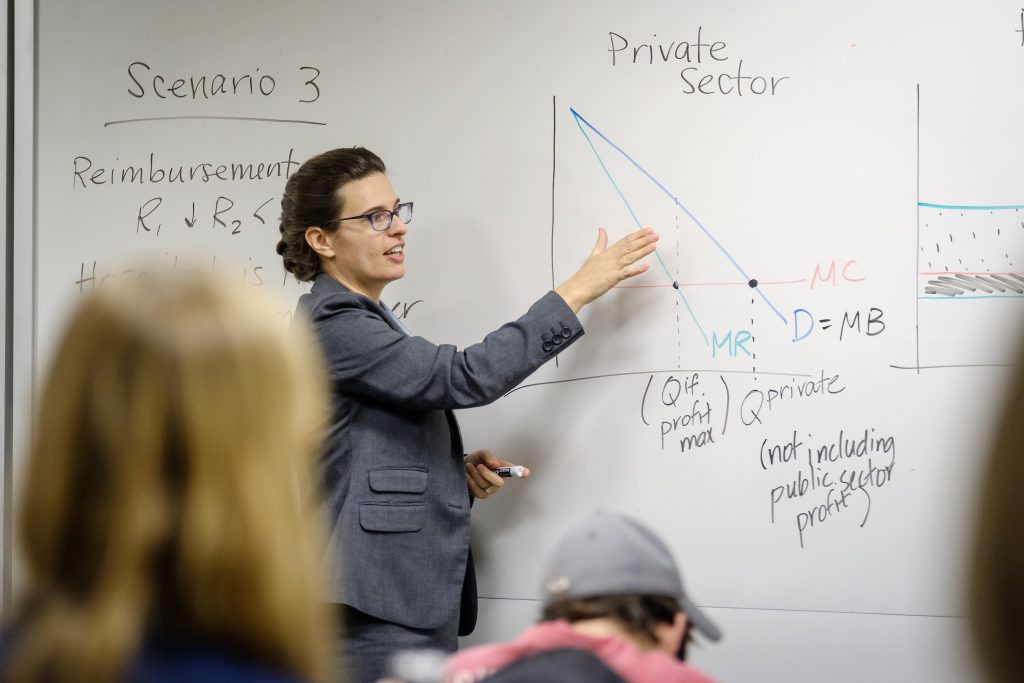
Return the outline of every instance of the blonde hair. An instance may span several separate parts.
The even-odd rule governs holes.
[[[986,471],[983,476],[969,587],[971,621],[976,643],[989,674],[994,682],[1024,681],[1024,649],[1020,646],[1024,634],[1024,497],[1020,494],[1024,483],[1024,356],[1018,354],[1018,369],[1012,385],[1004,400],[1002,420],[993,441]]]
[[[251,660],[313,680],[326,680],[332,639],[321,587],[319,530],[313,523],[312,469],[327,411],[325,376],[311,333],[301,322],[287,331],[270,306],[249,287],[211,277],[152,276],[104,289],[82,303],[64,335],[41,396],[20,514],[20,540],[31,583],[14,630],[4,678],[13,681],[91,681],[120,679],[148,634],[214,643]]]

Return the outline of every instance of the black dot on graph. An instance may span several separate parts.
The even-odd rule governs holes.
[[[752,279],[748,282],[748,286],[752,289],[756,288],[758,285],[758,283],[756,279]]]
[[[679,287],[679,283],[676,281],[675,280],[672,284],[673,288],[677,289],[678,291]]]

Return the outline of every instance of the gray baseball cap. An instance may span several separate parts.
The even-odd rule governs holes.
[[[646,595],[671,597],[676,599],[694,629],[711,641],[718,641],[722,634],[718,626],[690,600],[683,587],[681,575],[669,549],[650,529],[636,521],[620,514],[596,510],[586,521],[570,530],[557,544],[549,560],[545,575],[545,603],[571,598],[582,598],[615,595]]]

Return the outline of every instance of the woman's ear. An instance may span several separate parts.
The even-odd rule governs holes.
[[[304,236],[307,243],[319,256],[330,259],[335,255],[334,249],[330,242],[328,233],[321,228],[316,226],[311,226],[306,229]]]

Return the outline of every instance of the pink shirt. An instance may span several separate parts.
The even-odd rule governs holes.
[[[445,683],[476,683],[514,661],[545,651],[558,648],[576,648],[589,651],[598,657],[629,683],[715,683],[712,679],[665,652],[658,650],[642,650],[622,636],[595,637],[574,631],[568,622],[560,620],[541,623],[525,631],[516,639],[507,643],[478,646],[456,653],[449,661]]]

